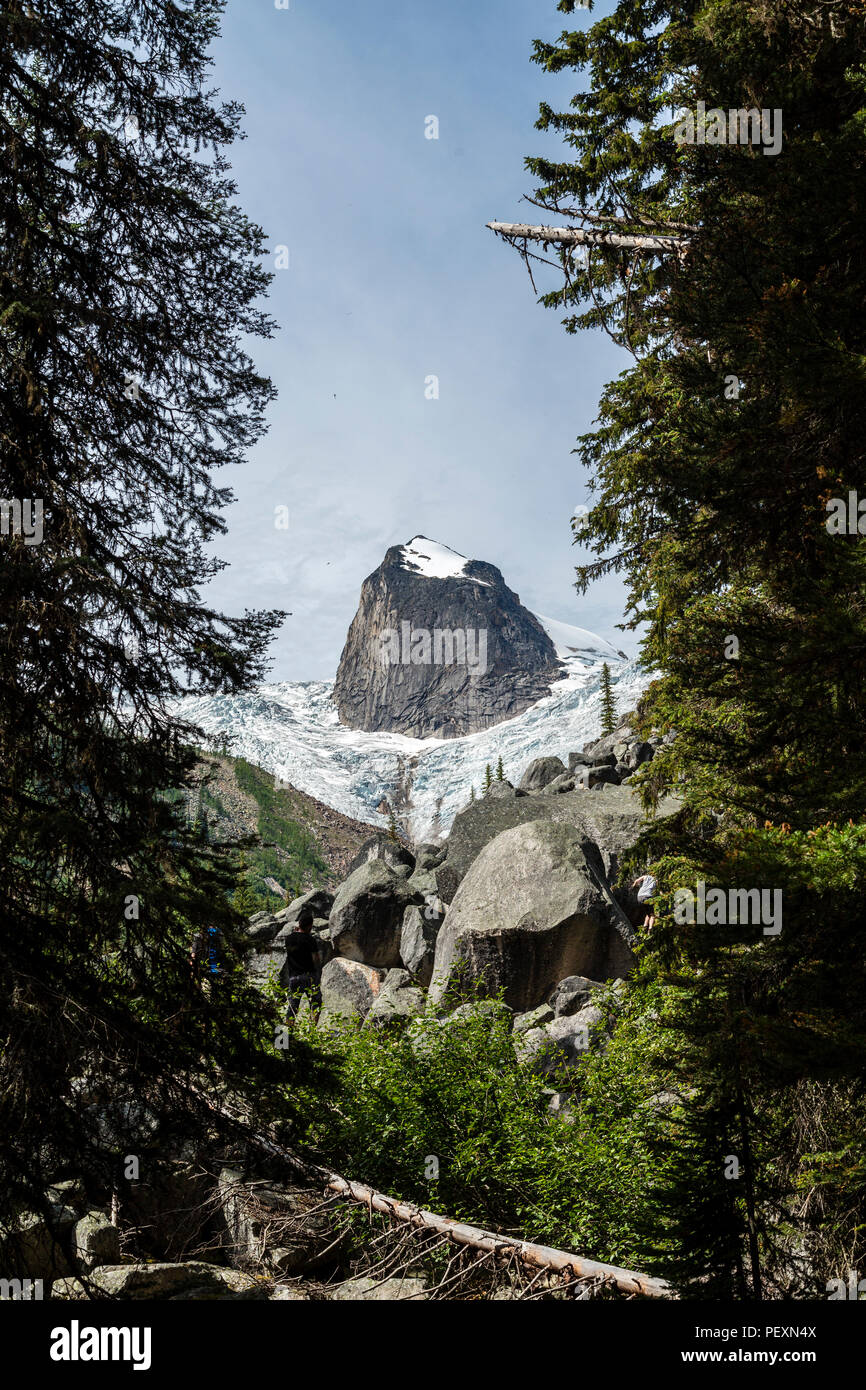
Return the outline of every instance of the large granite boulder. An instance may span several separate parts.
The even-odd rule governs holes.
[[[286,960],[286,950],[279,923],[275,923],[277,933],[272,937],[255,941],[252,950],[245,960],[245,967],[251,984],[261,990],[271,979],[278,984],[282,982]]]
[[[543,788],[544,793],[548,795],[566,793],[576,789],[576,783],[575,779],[571,774],[566,772],[556,777]]]
[[[274,915],[284,933],[287,924],[291,930],[298,919],[303,909],[310,909],[313,913],[314,919],[319,918],[327,919],[333,906],[334,895],[326,889],[319,887],[309,891],[291,901],[288,906]]]
[[[101,1267],[93,1270],[87,1276],[92,1290],[90,1294],[81,1281],[73,1278],[58,1279],[53,1283],[51,1295],[53,1299],[78,1300],[93,1296],[124,1300],[171,1299],[184,1292],[197,1291],[198,1297],[217,1296],[237,1291],[242,1280],[244,1288],[254,1288],[253,1281],[227,1269],[201,1261],[191,1261],[183,1263],[143,1263]]]
[[[415,856],[405,845],[387,835],[382,834],[371,837],[364,842],[349,866],[349,875],[365,864],[374,861],[381,861],[396,872],[403,875],[412,873],[416,866]]]
[[[520,789],[529,792],[541,790],[557,778],[567,773],[567,769],[559,757],[553,756],[535,758],[529,765],[524,772],[519,785]]]
[[[422,842],[414,847],[415,861],[415,872],[433,870],[442,862],[446,853],[446,843],[434,842]]]
[[[405,909],[400,938],[400,957],[404,966],[424,988],[428,988],[432,979],[437,937],[445,916],[445,906],[434,891],[425,897],[423,905],[411,905]]]
[[[601,982],[592,980],[580,975],[573,975],[559,981],[549,998],[549,1004],[555,1016],[568,1016],[576,1014],[591,1001],[592,992],[601,987]]]
[[[329,920],[329,937],[336,954],[382,969],[400,967],[400,941],[403,918],[407,905],[419,900],[414,890],[408,886],[406,878],[397,873],[382,859],[372,858],[353,871],[338,891]]]
[[[553,1077],[564,1067],[571,1069],[581,1065],[594,1043],[598,1042],[604,1019],[601,1011],[589,1005],[576,1015],[555,1018],[541,1025],[522,1030],[515,1029],[515,1048],[518,1059],[538,1075]]]
[[[422,1301],[427,1298],[428,1284],[426,1277],[414,1277],[406,1276],[383,1279],[366,1276],[357,1276],[336,1286],[330,1296],[331,1301]]]
[[[505,830],[543,818],[571,826],[581,834],[590,853],[592,844],[597,847],[608,884],[613,883],[617,874],[620,855],[635,844],[647,819],[636,794],[628,787],[609,786],[602,797],[588,795],[584,790],[506,800],[477,799],[456,816],[448,839],[446,858],[435,870],[439,896],[447,903],[451,902],[469,869],[486,846]],[[673,814],[681,805],[675,798],[663,798],[656,814],[661,817]]]
[[[75,1225],[73,1230],[72,1251],[75,1267],[86,1273],[99,1266],[119,1264],[120,1259],[120,1239],[118,1227],[113,1225],[105,1214],[97,1209],[90,1209]]]
[[[413,983],[412,977],[407,970],[395,969],[389,971],[365,1019],[365,1026],[384,1028],[420,1015],[425,1011],[426,999],[424,991]]]
[[[48,1280],[69,1274],[70,1269],[63,1244],[59,1238],[75,1223],[76,1214],[72,1209],[61,1206],[53,1206],[50,1221],[38,1212],[23,1208],[4,1226],[0,1227],[0,1268],[4,1276]]]
[[[365,1018],[378,997],[386,973],[360,962],[341,957],[334,957],[323,969],[320,982],[323,1010],[329,1015],[357,1016]]]
[[[263,911],[255,914],[248,920],[246,931],[247,940],[252,944],[260,946],[271,941],[277,934],[280,929],[281,923],[274,914]]]
[[[526,1012],[547,1001],[556,984],[567,975],[583,974],[599,980],[625,975],[632,966],[633,929],[606,886],[598,856],[587,852],[581,832],[570,826],[544,819],[507,829],[483,849],[465,877],[449,907],[437,941],[430,1001],[437,1002],[451,989],[494,996],[503,988],[506,1003],[517,1012]]]

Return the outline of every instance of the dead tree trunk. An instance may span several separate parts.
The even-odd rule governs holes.
[[[595,246],[606,246],[650,252],[664,252],[679,251],[687,245],[686,237],[627,234],[580,228],[489,222],[486,226],[504,238],[511,240],[531,240],[543,243],[573,244]]]

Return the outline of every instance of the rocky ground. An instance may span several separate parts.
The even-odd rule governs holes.
[[[635,897],[617,884],[622,854],[634,845],[647,818],[629,779],[653,757],[658,743],[642,741],[625,721],[614,733],[570,755],[568,768],[559,758],[537,758],[525,771],[518,786],[501,780],[457,816],[446,842],[409,847],[379,832],[364,842],[343,881],[334,891],[318,889],[303,895],[277,913],[261,912],[250,920],[247,968],[257,985],[272,979],[288,987],[286,945],[302,908],[311,908],[321,968],[319,1027],[342,1017],[358,1017],[368,1026],[384,1026],[431,1012],[453,1018],[479,996],[512,1015],[517,1051],[544,1074],[563,1061],[577,1066],[601,1021],[591,995],[601,984],[625,980],[633,967]],[[672,797],[660,803],[656,815],[672,814],[679,804]]]

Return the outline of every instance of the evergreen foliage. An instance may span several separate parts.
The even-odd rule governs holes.
[[[97,1189],[122,1188],[118,1152],[140,1152],[133,1116],[142,1108],[202,1127],[203,1106],[187,1089],[192,1075],[206,1094],[226,1083],[251,1096],[262,1076],[284,1077],[287,1063],[267,1048],[270,1012],[236,966],[239,923],[228,902],[235,872],[226,854],[203,842],[162,788],[189,788],[201,735],[175,712],[173,701],[187,692],[234,692],[261,679],[278,612],[228,617],[205,604],[199,589],[220,567],[207,548],[222,531],[230,492],[213,481],[216,468],[239,463],[261,433],[273,387],[256,372],[244,345],[272,331],[257,303],[269,280],[261,266],[264,238],[236,206],[225,151],[239,132],[240,108],[216,102],[206,88],[208,57],[223,5],[212,0],[182,8],[163,0],[81,0],[61,5],[4,3],[0,12],[0,83],[4,92],[0,284],[0,495],[44,503],[43,541],[3,537],[0,687],[0,916],[0,1221],[22,1201],[44,1207],[47,1180],[62,1171],[84,1172]],[[205,993],[190,968],[190,947],[211,926],[220,930],[223,965],[220,991]],[[132,1132],[106,1145],[96,1118],[100,1105],[136,1102],[115,1111]]]
[[[531,159],[539,199],[549,211],[591,210],[595,229],[679,235],[681,251],[655,254],[595,245],[583,266],[562,249],[563,282],[542,298],[564,314],[567,331],[602,327],[636,359],[603,391],[597,428],[581,437],[577,450],[596,500],[588,516],[573,523],[576,540],[596,556],[578,568],[578,588],[611,571],[627,580],[631,624],[645,624],[642,661],[657,676],[642,704],[642,728],[677,731],[637,780],[648,806],[671,790],[684,800],[683,813],[647,836],[663,892],[648,956],[668,985],[682,1073],[690,1078],[680,1135],[665,1144],[669,1241],[660,1263],[686,1289],[753,1297],[798,1283],[783,1251],[817,1236],[796,1195],[806,1169],[823,1188],[824,1249],[862,1263],[866,1193],[862,1163],[838,1163],[850,1133],[830,1099],[837,1089],[863,1089],[866,924],[858,898],[866,805],[866,553],[860,533],[837,534],[827,525],[835,499],[866,489],[863,460],[864,258],[866,131],[866,8],[863,4],[721,0],[623,0],[610,16],[535,49],[535,60],[551,73],[588,69],[591,78],[563,113],[543,105],[538,127],[562,134],[570,160]],[[784,894],[782,933],[764,936],[760,925],[686,926],[673,918],[673,891],[699,883]],[[726,112],[749,107],[783,114],[782,152],[768,156],[758,144],[685,143],[674,137],[684,109],[696,114],[699,102]],[[832,1121],[823,1156],[807,1153],[807,1131],[784,1121],[806,1083]],[[741,1179],[722,1177],[726,1154],[739,1155]]]
[[[602,666],[600,687],[601,691],[602,717],[602,734],[606,736],[613,733],[617,726],[617,716],[615,700],[613,693],[610,669],[608,663],[604,662]]]

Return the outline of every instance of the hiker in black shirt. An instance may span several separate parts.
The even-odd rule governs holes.
[[[311,1004],[318,1005],[321,1001],[316,982],[316,943],[312,935],[313,913],[306,907],[300,913],[294,930],[285,938],[286,956],[285,972],[289,994],[287,1009],[287,1019],[293,1019],[297,1016],[303,994],[309,994]]]

